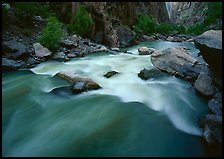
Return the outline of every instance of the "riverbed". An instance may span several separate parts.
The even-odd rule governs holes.
[[[184,42],[180,43],[174,42],[158,41],[156,42],[146,42],[132,47],[121,49],[129,53],[120,53],[114,54],[102,53],[98,53],[66,62],[48,61],[40,64],[29,70],[22,70],[13,72],[3,73],[2,82],[3,115],[2,122],[3,156],[206,156],[205,148],[201,141],[202,130],[198,125],[198,119],[208,112],[207,103],[201,98],[197,96],[191,84],[185,81],[169,75],[158,78],[151,78],[145,81],[138,77],[138,73],[144,68],[151,69],[154,67],[151,62],[150,55],[138,55],[137,48],[141,46],[154,47],[157,51],[171,47],[185,47],[196,58],[198,52],[193,43]],[[52,93],[52,90],[59,87],[70,85],[67,81],[53,76],[58,72],[64,70],[69,70],[90,78],[100,85],[102,89],[82,93],[78,95],[58,94]],[[120,73],[108,78],[102,76],[109,71],[116,71]]]

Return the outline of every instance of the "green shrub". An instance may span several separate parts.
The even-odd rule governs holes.
[[[187,27],[186,34],[196,35],[199,35],[203,33],[209,29],[202,23],[201,24],[197,24],[192,26],[188,28]]]
[[[74,18],[74,20],[73,24],[69,25],[69,31],[73,33],[78,34],[84,37],[88,37],[88,35],[89,35],[91,31],[91,27],[94,23],[92,19],[89,15],[88,11],[87,11],[85,6],[84,5],[80,5],[80,7],[76,14]]]
[[[47,3],[31,2],[14,2],[13,5],[19,12],[20,17],[23,13],[29,13],[31,17],[32,16],[39,15],[45,18],[49,17],[51,14],[51,10],[50,12],[49,5]]]
[[[46,47],[52,51],[56,51],[58,49],[59,45],[59,43],[62,37],[63,37],[63,33],[61,28],[62,26],[62,24],[58,21],[56,17],[50,16],[52,17],[49,17],[47,21],[48,21],[46,27],[43,29],[42,34],[37,40],[39,42],[45,47]]]
[[[156,32],[156,27],[157,25],[154,18],[151,16],[140,15],[137,19],[137,23],[135,27],[135,31],[138,33],[141,33],[149,35]]]
[[[176,24],[170,23],[159,23],[161,24],[157,25],[157,32],[159,33],[163,33],[167,34],[176,32],[179,33],[185,33],[185,28],[182,26],[177,26]]]
[[[207,25],[214,23],[216,23],[214,22],[218,19],[221,19],[222,17],[222,2],[208,2],[206,3],[208,7],[207,14],[207,15],[204,21],[204,24]]]

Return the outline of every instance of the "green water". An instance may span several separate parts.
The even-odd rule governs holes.
[[[136,74],[143,68],[153,68],[149,55],[140,56],[135,53],[137,46],[126,49],[134,54],[120,54],[116,55],[98,54],[62,63],[52,61],[43,63],[39,65],[30,71],[20,71],[7,73],[3,73],[2,82],[2,97],[3,101],[2,124],[2,148],[3,156],[207,156],[201,140],[201,134],[202,132],[197,123],[199,118],[208,111],[206,102],[196,96],[191,84],[187,82],[171,76],[167,76],[157,79],[150,79],[146,81],[141,80]],[[60,96],[51,92],[52,89],[63,86],[70,85],[66,81],[52,76],[60,70],[72,70],[86,76],[91,78],[99,84],[104,89],[83,93],[79,95],[68,95]],[[198,52],[191,43],[175,43],[159,42],[157,43],[144,43],[139,45],[149,45],[157,49],[162,45],[162,49],[169,47],[175,47],[183,45],[189,49],[191,53]],[[121,73],[108,79],[103,77],[106,72],[113,70]]]

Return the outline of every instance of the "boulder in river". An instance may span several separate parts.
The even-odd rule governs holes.
[[[146,80],[150,78],[156,78],[161,77],[166,74],[162,72],[158,69],[154,68],[149,70],[144,68],[144,69],[139,72],[141,73],[138,73],[138,77],[139,77],[144,80]]]
[[[52,55],[52,52],[48,50],[48,49],[44,47],[39,43],[35,43],[33,46],[35,51],[35,55],[40,58],[42,58],[47,57]]]
[[[221,72],[222,74],[222,30],[210,30],[203,33],[203,34],[196,37],[195,36],[194,42],[196,46],[200,51],[204,60],[211,68],[211,69],[220,74]]]
[[[114,75],[119,73],[115,71],[111,71],[107,72],[104,76],[104,77],[109,78]]]
[[[179,69],[185,65],[192,66],[194,66],[197,62],[197,60],[189,55],[186,51],[179,48],[169,48],[162,51],[156,51],[151,54],[151,61],[153,65],[157,68],[170,74],[173,75],[177,76],[184,79],[184,78],[188,78],[184,73],[184,72]]]
[[[197,92],[202,95],[206,97],[212,97],[210,96],[214,95],[215,91],[215,86],[213,84],[211,77],[210,77],[203,72],[201,72],[198,77],[194,84],[194,87]]]
[[[80,82],[84,82],[85,84],[85,89],[88,90],[95,90],[101,88],[98,84],[89,78],[81,76],[77,74],[72,71],[61,71],[57,73],[56,76],[58,76],[69,81],[70,83],[74,84],[74,87],[76,83]],[[82,84],[77,85],[79,86]]]
[[[152,54],[155,50],[154,48],[149,48],[144,46],[139,48],[138,49],[139,55],[148,55]]]

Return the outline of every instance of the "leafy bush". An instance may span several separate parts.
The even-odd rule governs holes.
[[[185,33],[185,28],[182,26],[177,26],[176,24],[170,23],[160,23],[157,27],[157,32],[160,33],[164,33],[166,34],[175,32],[180,33]]]
[[[90,34],[91,30],[91,27],[94,23],[92,19],[89,15],[88,11],[87,11],[85,6],[84,5],[80,5],[80,7],[76,14],[74,18],[74,20],[73,24],[69,25],[69,31],[80,35],[84,37],[86,37]]]
[[[186,34],[199,35],[203,33],[209,29],[202,23],[201,24],[197,24],[190,27],[186,30]]]
[[[58,21],[56,17],[50,16],[52,17],[49,17],[47,21],[48,21],[46,27],[43,29],[42,34],[37,40],[39,42],[45,47],[46,47],[51,50],[54,51],[56,51],[58,49],[59,45],[59,43],[62,37],[63,37],[63,33],[61,28],[62,26],[62,24]]]
[[[137,23],[135,27],[135,31],[138,33],[141,33],[149,35],[156,32],[156,27],[157,25],[154,18],[151,16],[140,15],[137,19]]]

